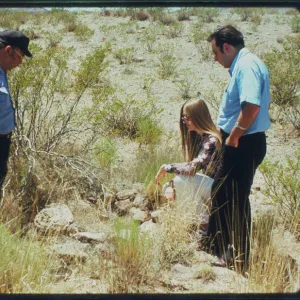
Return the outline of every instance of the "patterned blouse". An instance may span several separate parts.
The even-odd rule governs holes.
[[[215,136],[207,134],[203,134],[200,142],[198,148],[199,148],[197,157],[195,157],[192,161],[183,163],[174,163],[165,165],[165,171],[169,173],[173,173],[186,175],[191,176],[195,175],[197,171],[202,170],[203,174],[204,174],[214,179],[217,173],[220,167],[220,160],[221,162],[219,151],[215,151],[216,149],[217,139]]]

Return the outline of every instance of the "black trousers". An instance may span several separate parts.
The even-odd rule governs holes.
[[[225,145],[225,140],[230,135],[222,130],[223,166],[214,183],[212,189],[212,206],[211,215],[209,223],[208,236],[210,237],[212,253],[220,257],[224,254],[226,258],[230,254],[236,262],[240,262],[240,265],[243,270],[247,269],[250,249],[251,213],[249,197],[252,184],[256,169],[261,164],[266,153],[266,138],[265,133],[261,132],[242,136],[239,140],[239,146],[236,148],[231,146]]]
[[[8,169],[7,166],[9,155],[10,146],[11,142],[11,136],[10,134],[4,136],[0,135],[0,188],[1,188],[7,174]]]

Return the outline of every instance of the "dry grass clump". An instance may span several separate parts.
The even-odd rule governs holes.
[[[216,278],[217,277],[215,272],[211,266],[206,264],[203,264],[200,269],[194,274],[194,278],[196,279],[200,279],[205,283],[209,282],[210,281],[214,281]]]
[[[143,285],[150,284],[155,273],[154,270],[152,241],[139,233],[139,223],[125,218],[117,218],[114,223],[115,238],[114,242],[115,252],[113,256],[111,268],[107,274],[110,287],[109,292],[112,293],[138,293],[143,291]]]
[[[52,276],[50,273],[52,261],[47,255],[43,246],[36,242],[27,238],[23,238],[18,234],[13,235],[6,229],[4,225],[0,224],[0,247],[1,251],[0,270],[0,293],[35,293],[42,292],[45,288],[46,284],[50,282]]]
[[[254,289],[256,292],[263,293],[272,293],[295,292],[294,287],[293,289],[295,283],[299,282],[299,274],[297,271],[297,267],[294,259],[287,254],[284,254],[278,250],[281,242],[277,235],[275,235],[276,230],[277,217],[272,214],[267,214],[257,217],[253,220],[252,239],[252,250],[250,259],[249,284],[250,289]],[[283,237],[283,231],[279,236]]]
[[[168,205],[162,208],[164,212],[160,220],[159,218],[158,224],[160,225],[161,229],[160,237],[157,239],[158,247],[157,253],[159,254],[159,258],[160,264],[162,268],[168,268],[172,265],[178,263],[186,265],[191,261],[195,249],[189,246],[189,242],[191,241],[190,232],[191,225],[192,223],[191,219],[186,216],[186,214],[182,214],[181,211],[171,206]]]

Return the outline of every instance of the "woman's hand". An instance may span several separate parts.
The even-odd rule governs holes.
[[[161,178],[165,177],[167,172],[165,170],[165,165],[162,165],[159,170],[156,176],[155,180],[156,184],[160,184],[159,183],[161,179]]]

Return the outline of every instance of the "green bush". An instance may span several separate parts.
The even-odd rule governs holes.
[[[123,48],[119,49],[114,52],[114,56],[120,61],[120,64],[128,64],[132,62],[133,60],[133,55],[135,48],[133,47],[129,47],[127,48]]]
[[[231,9],[232,14],[236,14],[239,15],[240,19],[242,22],[247,21],[254,21],[256,24],[259,20],[259,25],[261,21],[261,16],[265,14],[265,9],[261,8],[240,7],[236,7]]]
[[[178,37],[182,34],[184,27],[184,25],[183,24],[179,22],[176,22],[174,23],[169,26],[168,27],[166,31],[166,34],[168,38],[173,38]]]
[[[117,156],[117,152],[116,143],[112,140],[104,137],[95,145],[94,154],[97,160],[101,167],[106,167],[112,164],[115,160]]]
[[[180,93],[180,96],[184,99],[188,99],[192,97],[192,93],[195,89],[197,85],[194,74],[192,74],[190,69],[185,69],[180,72],[182,79],[176,80],[175,83]]]
[[[218,17],[220,13],[220,9],[218,8],[205,7],[203,8],[198,8],[196,12],[196,16],[197,15],[199,20],[204,23],[210,23],[215,22],[216,18],[218,18]]]
[[[299,14],[297,15],[296,15],[292,18],[290,22],[291,26],[293,32],[298,33],[300,32],[300,14]]]
[[[295,219],[300,216],[300,147],[295,152],[294,158],[286,158],[286,160],[281,162],[280,161],[272,162],[266,159],[260,167],[260,169],[263,175],[267,185],[267,188],[264,192],[272,201],[278,205],[279,209],[279,213],[283,219],[288,225],[292,224]]]
[[[142,36],[140,39],[141,42],[143,46],[147,51],[152,52],[154,51],[154,48],[156,44],[156,37],[159,30],[160,30],[159,27],[150,27],[143,31]]]
[[[270,52],[266,54],[264,60],[269,69],[271,79],[271,98],[276,107],[279,112],[279,116],[276,117],[277,120],[282,113],[293,125],[296,129],[300,129],[300,114],[299,110],[300,92],[300,79],[299,70],[300,64],[299,47],[299,36],[294,37],[286,37],[286,41],[282,45],[284,50],[280,51],[274,47]]]
[[[79,41],[85,41],[89,38],[93,36],[94,32],[94,30],[90,29],[87,25],[80,23],[78,23],[74,31],[74,33],[78,38]]]
[[[183,21],[190,20],[191,12],[189,8],[181,8],[176,12],[178,21]]]
[[[128,96],[124,99],[119,99],[112,93],[104,102],[103,98],[98,101],[94,101],[94,105],[87,113],[93,112],[92,121],[94,126],[101,126],[105,133],[115,136],[125,137],[133,140],[137,140],[140,144],[156,143],[161,133],[161,131],[157,124],[157,119],[161,111],[157,107],[154,99],[148,99],[144,101],[140,100],[136,100],[133,96]]]
[[[179,64],[179,62],[177,58],[173,55],[174,49],[172,48],[167,48],[167,47],[162,49],[162,53],[159,56],[159,62],[158,73],[160,78],[163,79],[167,79],[171,77],[172,76],[176,75],[176,70]]]

